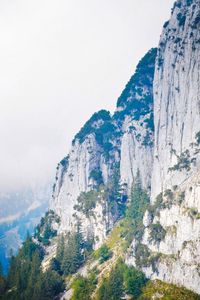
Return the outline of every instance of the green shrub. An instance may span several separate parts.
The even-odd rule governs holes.
[[[134,299],[138,299],[138,298],[142,291],[142,289],[145,285],[147,281],[143,273],[137,270],[133,267],[129,267],[124,263],[122,259],[118,259],[116,265],[112,268],[108,278],[104,278],[97,293],[97,300],[108,300],[106,299],[119,300],[124,299],[124,295],[126,294],[134,298]]]
[[[112,120],[109,112],[105,110],[100,110],[100,111],[92,115],[92,116],[85,124],[81,129],[77,135],[75,137],[73,143],[77,139],[81,142],[79,143],[83,143],[86,137],[87,136],[92,133],[95,133],[95,130],[94,123],[101,120],[104,122]]]
[[[198,132],[197,132],[195,137],[196,139],[197,144],[200,145],[200,131]]]
[[[178,13],[177,16],[177,18],[179,26],[184,26],[185,25],[186,17],[187,16],[180,14],[182,13]]]
[[[145,124],[146,122],[147,126],[150,130],[150,131],[154,132],[154,118],[153,113],[151,113],[149,118],[145,119],[144,122]]]
[[[176,155],[177,159],[177,164],[176,164],[172,167],[171,167],[167,170],[172,171],[181,171],[185,169],[188,171],[190,171],[191,167],[191,164],[195,161],[193,157],[191,160],[190,155],[190,154],[189,150],[187,150],[181,153],[180,156],[177,155],[174,149],[173,153]]]
[[[196,219],[200,219],[200,212],[199,214],[198,209],[193,207],[194,208],[190,208],[189,210],[189,214],[191,218]]]
[[[171,189],[167,189],[166,191],[165,189],[164,196],[170,199],[171,201],[173,198],[173,191],[172,193]]]
[[[179,287],[174,285],[162,282],[158,280],[153,280],[155,281],[149,281],[145,287],[144,286],[142,294],[139,298],[139,300],[149,300],[156,299],[158,294],[159,295],[160,295],[159,299],[164,300],[199,300],[200,296],[188,290],[183,287]]]
[[[140,181],[139,174],[138,174],[136,179],[135,181],[135,185],[132,190],[131,197],[131,201],[127,208],[126,213],[126,219],[129,220],[131,226],[130,227],[130,233],[139,239],[142,237],[143,232],[144,228],[143,223],[143,217],[145,212],[149,205],[150,200],[146,192],[142,189]],[[132,226],[132,231],[131,229]]]
[[[44,245],[49,245],[50,243],[50,239],[56,236],[57,234],[57,230],[53,229],[53,226],[52,226],[54,222],[58,224],[59,224],[60,220],[60,218],[51,210],[49,210],[45,215],[45,216],[41,218],[40,224],[36,227],[34,235],[34,237],[38,239],[38,241],[42,243]]]
[[[62,269],[63,274],[67,276],[67,275],[74,274],[83,263],[84,261],[84,243],[83,238],[79,230],[68,236],[65,244],[63,249],[59,249],[59,251],[63,253],[63,255],[60,259],[61,271]],[[56,258],[59,260],[58,252],[58,248],[57,250],[57,254]]]
[[[142,289],[145,285],[147,282],[147,280],[145,276],[142,272],[138,270],[133,267],[127,267],[126,265],[124,275],[124,283],[125,289],[128,295],[132,295],[136,300],[139,297],[142,291]]]
[[[111,258],[112,254],[112,253],[108,246],[104,244],[105,245],[103,245],[99,248],[95,254],[96,258],[98,258],[100,262],[100,263],[104,263],[106,261]]]
[[[93,211],[92,211],[96,206],[96,204],[98,199],[98,195],[99,195],[97,191],[91,190],[93,191],[86,192],[82,192],[78,198],[77,201],[78,202],[74,207],[74,209],[80,212],[81,212],[87,216],[85,217],[89,217],[93,215]]]
[[[54,299],[57,295],[63,291],[64,287],[63,280],[58,273],[50,269],[43,273],[41,265],[44,256],[43,249],[39,245],[34,243],[29,236],[24,243],[17,256],[11,258],[11,262],[8,276],[6,290],[4,295],[0,295],[4,297],[1,299],[10,300],[20,299],[27,300],[34,299],[32,300],[47,299]]]
[[[135,252],[136,265],[138,268],[147,267],[148,267],[150,263],[149,264],[150,253],[148,247],[146,245],[139,243],[136,245]]]
[[[149,228],[150,230],[150,242],[152,242],[152,241],[160,243],[165,237],[166,233],[165,229],[162,227],[160,223],[155,223],[157,224],[151,224]]]
[[[92,292],[93,292],[95,288],[97,283],[96,277],[93,273],[92,275],[90,274],[88,278],[86,278],[80,275],[77,276],[72,285],[73,293],[72,300],[90,300],[91,298]]]
[[[152,93],[152,85],[154,74],[155,65],[155,61],[157,53],[157,49],[153,48],[143,57],[137,66],[135,74],[133,75],[123,91],[117,102],[117,107],[120,107],[124,110],[118,111],[114,114],[114,119],[118,121],[118,123],[122,123],[126,116],[132,114],[133,119],[137,120],[143,115],[145,115],[152,111],[153,98]],[[144,93],[144,87],[147,87],[148,91]],[[140,96],[140,100],[138,100],[138,96]]]
[[[60,163],[63,167],[67,167],[69,160],[69,156],[65,157],[60,161]]]
[[[94,169],[90,172],[90,176],[89,177],[95,181],[96,181],[97,184],[100,185],[103,183],[103,179],[101,170],[99,169]]]
[[[180,192],[178,196],[178,204],[181,205],[185,199],[185,192]]]

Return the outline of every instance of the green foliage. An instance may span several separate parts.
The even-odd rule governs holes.
[[[139,300],[149,300],[156,299],[156,295],[159,295],[159,299],[162,300],[199,300],[200,296],[188,290],[183,287],[179,287],[174,285],[162,282],[158,280],[153,280],[155,281],[149,281],[145,287],[144,286],[142,294],[139,298]]]
[[[111,296],[109,295],[110,291],[109,293],[110,288],[109,286],[109,282],[108,280],[104,278],[101,284],[99,290],[98,288],[97,298],[95,299],[100,300],[106,300],[110,299],[107,297]]]
[[[185,192],[180,192],[178,195],[178,204],[181,205],[185,199]]]
[[[159,212],[162,207],[163,209],[163,195],[161,192],[156,198],[156,202],[155,200],[154,204],[150,204],[148,207],[148,211],[152,214],[152,217],[157,216],[155,215]]]
[[[52,299],[64,289],[63,282],[62,278],[55,272],[51,270],[47,270],[44,274],[41,269],[41,263],[43,256],[43,251],[41,247],[32,241],[31,237],[28,237],[24,243],[17,256],[11,258],[11,263],[8,276],[7,283],[7,288],[3,295],[3,299],[8,300],[16,300],[20,299],[25,300],[48,300]]]
[[[148,208],[148,210],[152,217],[152,220],[155,216],[159,216],[160,210],[168,208],[169,210],[171,206],[175,203],[176,203],[176,198],[173,196],[175,196],[171,189],[168,189],[164,191],[164,196],[163,198],[163,193],[161,193],[157,196],[155,201],[154,203],[149,205]],[[183,192],[178,195],[178,199],[177,200],[180,205],[184,199],[184,192]],[[178,189],[177,188],[177,186],[173,186],[174,190]]]
[[[100,169],[95,169],[90,172],[90,176],[89,177],[91,178],[99,185],[103,184],[103,180],[102,173]]]
[[[182,13],[178,13],[177,16],[177,18],[179,26],[184,26],[185,25],[186,17],[187,16],[180,14]]]
[[[63,256],[60,261],[59,259],[58,252],[56,257],[60,263],[62,272],[66,275],[72,274],[76,272],[77,270],[82,264],[84,262],[83,251],[82,252],[84,245],[83,239],[81,234],[78,230],[77,232],[70,234],[67,238],[67,242],[64,246],[64,249],[59,249],[59,251],[63,252]]]
[[[91,271],[88,277],[89,278],[86,278],[80,275],[77,276],[72,285],[73,291],[73,293],[72,300],[90,300],[91,298],[92,292],[95,290],[97,282],[96,272],[95,271]]]
[[[112,255],[112,253],[108,246],[105,244],[101,246],[95,253],[95,256],[98,260],[99,258],[100,263],[102,263],[108,260]]]
[[[83,239],[82,234],[80,230],[80,226],[79,223],[75,231],[70,233],[66,236],[61,235],[58,240],[57,250],[56,257],[52,260],[51,264],[51,268],[57,272],[62,275],[63,274],[66,276],[76,273],[76,272],[80,266],[84,263],[85,259],[92,249],[92,247],[93,239],[88,237],[88,240],[86,241]]]
[[[136,264],[138,268],[144,267],[148,267],[150,263],[149,261],[150,255],[150,253],[147,246],[140,243],[139,242],[136,246],[135,250],[135,254]]]
[[[132,115],[133,119],[137,120],[143,115],[145,115],[152,111],[153,98],[152,91],[152,86],[154,74],[155,65],[155,61],[157,53],[157,49],[153,48],[144,56],[137,66],[135,74],[133,75],[120,96],[117,103],[117,107],[123,108],[124,109],[115,113],[114,117],[118,122],[122,122],[125,118],[126,115]],[[145,87],[145,93],[143,92]]]
[[[78,204],[75,205],[74,208],[76,210],[83,213],[88,217],[92,215],[93,215],[92,209],[93,210],[96,206],[96,204],[98,199],[98,195],[99,195],[97,191],[91,190],[93,191],[86,192],[82,192],[78,198],[77,200]]]
[[[107,241],[107,245],[112,248],[119,240],[124,250],[125,250],[129,247],[134,237],[140,240],[143,234],[144,228],[143,221],[143,217],[145,212],[149,205],[150,200],[146,192],[142,189],[140,181],[139,174],[137,174],[137,178],[135,180],[135,185],[132,189],[131,197],[130,201],[127,205],[124,215],[125,215],[123,219],[121,219],[117,226],[113,229]]]
[[[116,133],[116,128],[112,121],[111,117],[109,112],[105,110],[101,110],[93,115],[86,123],[80,131],[75,137],[74,142],[73,140],[74,143],[77,138],[81,144],[82,143],[83,143],[86,137],[90,134],[94,134],[97,142],[102,147],[104,151],[106,156],[108,156],[109,151],[113,148],[111,140],[112,141],[113,137],[115,137]]]
[[[125,296],[123,295],[127,294],[134,297],[134,299],[138,299],[138,297],[141,293],[142,289],[146,283],[147,281],[143,273],[137,270],[133,267],[129,267],[124,263],[122,259],[119,259],[116,264],[112,269],[110,273],[108,278],[104,278],[97,293],[97,300],[105,300],[109,299],[114,300],[120,300]]]
[[[100,110],[100,111],[92,115],[92,116],[85,124],[81,129],[77,135],[75,137],[74,142],[77,138],[82,144],[84,141],[86,136],[92,133],[94,133],[94,128],[95,130],[94,123],[95,123],[101,120],[104,122],[106,121],[110,121],[111,119],[110,113],[108,111],[104,110]]]
[[[166,191],[165,189],[164,196],[170,199],[171,200],[173,200],[173,191],[172,193],[171,189],[167,189]]]
[[[90,300],[91,298],[91,288],[89,280],[80,275],[75,279],[75,280],[72,286],[73,290],[74,290],[72,298],[72,300]]]
[[[142,291],[142,289],[145,285],[147,282],[147,280],[145,276],[142,272],[138,270],[133,267],[127,267],[126,265],[124,275],[124,283],[127,294],[131,295],[136,299],[139,297]]]
[[[97,298],[97,300],[102,300],[106,299],[115,300],[121,300],[122,297],[124,292],[123,279],[123,265],[120,260],[112,269],[111,271],[108,279],[104,279],[98,291]]]
[[[40,289],[40,294],[39,298],[38,297],[35,299],[46,299],[54,299],[55,297],[56,296],[64,290],[64,284],[63,280],[55,271],[47,270],[46,272],[42,274],[41,278],[41,282],[38,283],[39,291]],[[31,294],[30,297],[29,299],[31,299]],[[38,292],[37,290],[36,293]]]
[[[116,219],[118,219],[123,216],[124,216],[126,206],[127,196],[121,194],[120,177],[120,173],[119,164],[115,164],[113,170],[114,170],[112,175],[106,188],[106,195],[105,195],[108,200],[109,209],[111,210],[112,215],[116,217]]]
[[[92,242],[88,241],[84,241],[79,227],[78,226],[77,230],[70,234],[69,234],[65,237],[62,235],[60,236],[58,241],[56,257],[52,260],[51,265],[52,270],[53,270],[59,273],[58,274],[67,276],[76,273],[76,272],[79,268],[84,263],[85,259],[92,249]]]
[[[198,26],[200,22],[200,13],[198,13],[196,17],[192,26],[192,28],[197,28],[197,24]]]
[[[63,167],[67,167],[69,159],[69,156],[67,156],[63,158],[60,162],[60,163],[62,166]]]
[[[200,219],[200,214],[197,208],[193,207],[189,209],[189,216],[193,219]]]
[[[153,138],[153,137],[151,133],[152,132],[147,131],[147,132],[143,140],[142,145],[146,146],[147,148],[147,146],[152,147],[153,145],[153,140],[152,142]]]
[[[200,145],[200,131],[198,132],[197,132],[195,137],[196,139],[197,144]]]
[[[191,164],[196,161],[195,160],[193,157],[191,160],[190,155],[190,154],[189,150],[187,150],[181,153],[180,156],[176,154],[175,150],[173,150],[173,153],[176,155],[177,159],[177,164],[176,164],[172,167],[169,168],[169,171],[180,171],[186,169],[188,171],[190,171],[191,167]]]
[[[52,228],[52,224],[55,222],[58,223],[60,222],[59,217],[55,215],[55,213],[51,210],[49,210],[45,215],[45,216],[41,218],[40,224],[36,227],[35,232],[35,238],[44,245],[49,245],[50,243],[50,239],[56,236],[57,235],[57,231]]]
[[[149,128],[151,132],[154,132],[154,118],[153,113],[151,113],[149,118],[145,119],[144,122],[145,123],[146,123],[148,128]]]
[[[160,223],[155,223],[157,224],[151,224],[149,228],[150,228],[150,241],[158,242],[159,243],[164,239],[166,234],[166,230],[162,227]]]
[[[163,28],[167,28],[169,24],[169,21],[166,21],[163,26]]]
[[[2,266],[0,261],[0,298],[1,300],[1,295],[3,295],[5,293],[6,289],[6,284],[7,286],[6,280],[3,275],[3,271]]]
[[[140,181],[139,175],[138,173],[136,180],[135,185],[132,190],[131,197],[131,201],[128,207],[127,206],[126,217],[128,221],[129,219],[132,229],[130,232],[137,238],[140,239],[143,233],[143,228],[144,230],[143,223],[143,217],[145,212],[148,207],[150,200],[146,192],[142,189]]]

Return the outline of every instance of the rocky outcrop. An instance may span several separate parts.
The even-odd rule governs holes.
[[[129,193],[134,182],[134,179],[137,175],[138,170],[139,172],[143,188],[150,191],[153,156],[154,127],[153,114],[153,83],[155,64],[155,60],[157,52],[157,48],[150,50],[138,64],[136,71],[118,100],[117,105],[117,110],[114,116],[118,121],[123,120],[121,130],[122,134],[121,143],[121,157],[120,166],[121,182],[127,186]]]
[[[158,278],[164,281],[184,286],[200,294],[200,274],[199,270],[200,258],[200,194],[199,186],[200,175],[199,171],[200,165],[200,101],[200,0],[182,0],[175,3],[170,21],[165,23],[158,50],[154,83],[154,108],[155,130],[155,142],[152,181],[151,205],[144,217],[144,224],[145,228],[143,237],[140,242],[134,240],[128,262],[137,265],[137,248],[139,243],[144,251],[140,255],[149,257],[143,257],[143,270],[150,279]]]
[[[140,62],[137,67],[136,72],[130,80],[122,94],[118,99],[116,111],[112,117],[109,112],[103,110],[94,114],[75,137],[69,155],[58,164],[55,184],[50,208],[59,216],[61,221],[58,229],[58,233],[70,231],[76,223],[77,217],[81,223],[82,229],[86,236],[93,231],[93,235],[96,241],[95,245],[99,245],[120,215],[120,206],[118,202],[124,202],[129,194],[135,178],[139,170],[142,183],[144,188],[150,191],[150,187],[152,164],[152,152],[154,128],[153,127],[153,81],[156,53],[157,49],[151,49]],[[101,201],[96,200],[97,205],[94,209],[93,216],[87,217],[79,211],[78,214],[76,209],[79,197],[82,192],[87,193],[93,190],[99,190],[100,185],[109,190],[113,184],[113,180],[118,186],[118,195],[112,200],[107,196]],[[107,202],[114,202],[111,206],[114,211],[110,211],[110,207]]]
[[[200,172],[200,50],[200,0],[177,0],[174,5],[170,21],[165,23],[160,41],[159,48],[150,50],[140,62],[137,67],[135,74],[131,78],[117,102],[117,109],[112,117],[107,111],[101,111],[93,115],[76,136],[73,142],[71,152],[58,166],[56,180],[51,207],[60,218],[59,233],[71,231],[74,225],[79,222],[85,238],[89,237],[94,240],[94,248],[99,247],[120,216],[120,212],[126,203],[136,176],[140,176],[142,186],[151,196],[151,203],[144,216],[140,240],[134,239],[127,255],[127,263],[141,268],[149,278],[158,279],[186,287],[200,294],[200,274],[199,270],[200,260]]]
[[[155,147],[154,156],[154,164],[152,180],[152,198],[155,198],[161,192],[175,185],[180,185],[200,167],[198,135],[200,128],[200,55],[200,4],[199,0],[188,1],[184,0],[175,3],[170,21],[165,24],[161,38],[158,53],[154,84]]]

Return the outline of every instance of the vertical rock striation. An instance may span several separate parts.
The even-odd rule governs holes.
[[[106,235],[120,215],[120,208],[130,192],[135,177],[138,171],[139,171],[144,188],[150,190],[151,173],[152,167],[154,129],[153,122],[153,82],[155,61],[157,49],[151,49],[139,63],[135,73],[130,80],[117,102],[117,109],[112,117],[109,112],[103,110],[94,114],[75,137],[69,155],[58,164],[55,184],[50,208],[59,216],[61,221],[58,229],[58,233],[71,231],[76,222],[77,218],[81,221],[82,229],[86,236],[93,229],[94,236],[97,240],[102,242]],[[112,182],[116,180],[117,175],[118,194],[113,197],[100,195],[101,201],[97,201],[92,216],[89,217],[76,210],[81,193],[88,193],[93,190],[100,192],[103,185],[105,191],[110,188],[115,189]],[[110,206],[115,208],[111,212]],[[114,202],[111,206],[109,202]]]
[[[165,23],[159,46],[155,75],[154,86],[154,105],[155,127],[155,142],[154,163],[152,181],[152,198],[154,198],[161,192],[175,185],[180,185],[198,169],[200,165],[199,156],[199,145],[196,137],[200,130],[200,0],[189,1],[183,0],[175,3],[170,21]]]
[[[132,242],[132,253],[129,257],[128,262],[136,265],[138,258],[142,261],[143,269],[147,276],[153,279],[158,278],[164,281],[181,285],[200,294],[200,274],[199,270],[200,260],[200,174],[200,84],[200,0],[177,0],[174,5],[170,21],[165,23],[158,50],[154,83],[154,104],[155,138],[154,157],[151,192],[152,203],[144,217],[144,234],[142,240]],[[138,257],[138,245],[144,250]]]

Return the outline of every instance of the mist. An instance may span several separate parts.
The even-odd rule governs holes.
[[[110,0],[13,0],[1,0],[0,5],[0,144],[0,191],[7,191],[25,188],[33,184],[44,184],[52,180],[55,175],[56,164],[65,156],[69,150],[71,140],[80,128],[94,112],[102,108],[114,111],[117,99],[132,74],[139,60],[149,49],[158,45],[163,23],[169,18],[172,5],[174,1],[170,0]]]

